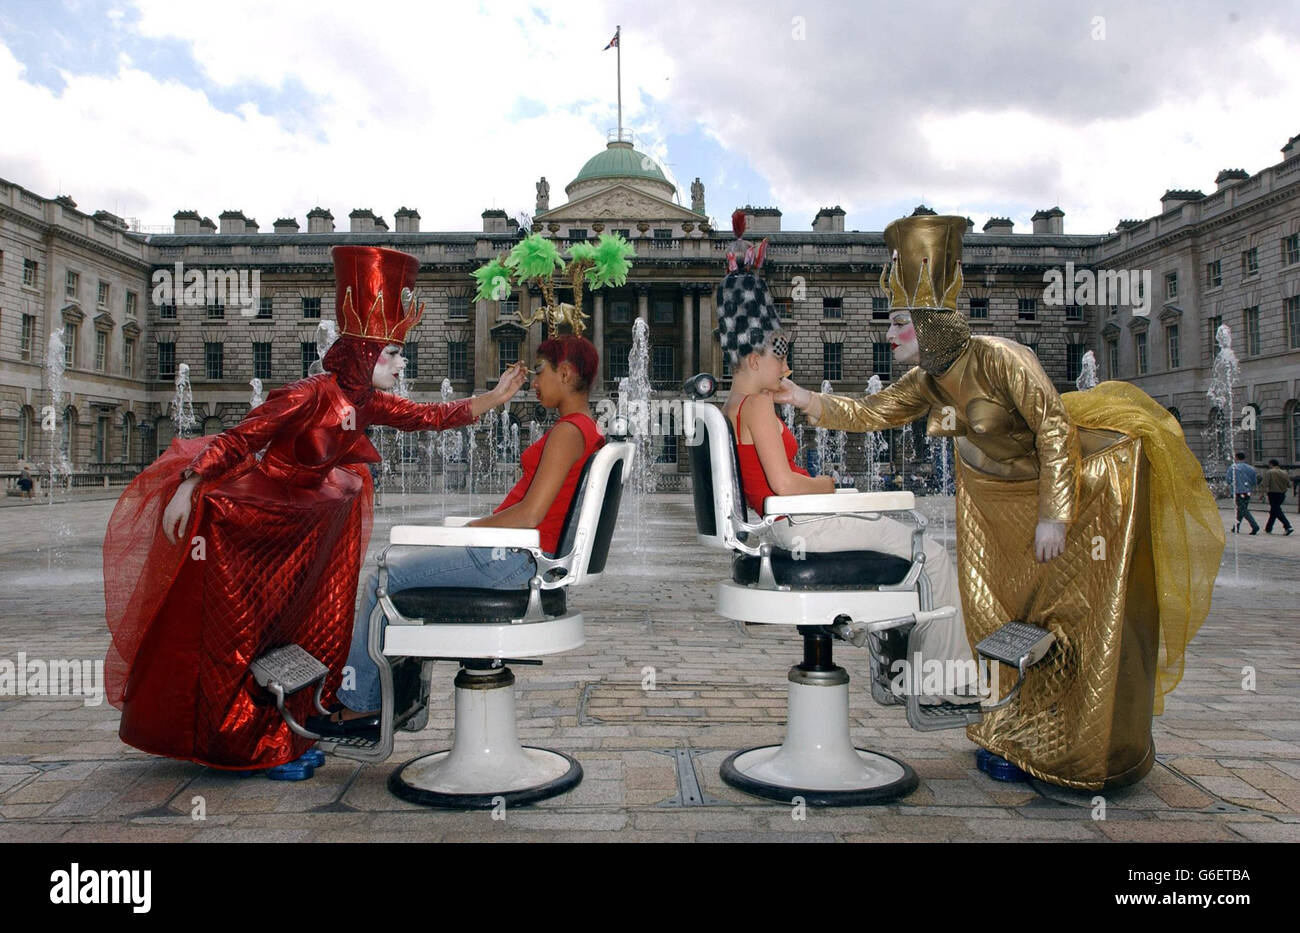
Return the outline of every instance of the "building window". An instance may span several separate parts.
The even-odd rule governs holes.
[[[1179,329],[1178,325],[1169,325],[1166,330],[1166,350],[1168,369],[1175,370],[1181,367],[1180,356]]]
[[[310,375],[310,369],[312,365],[318,358],[316,345],[315,341],[300,341],[300,350],[301,376],[304,378]]]
[[[1107,360],[1107,379],[1119,379],[1119,361],[1118,340],[1106,340]]]
[[[123,374],[127,377],[134,377],[134,372],[135,339],[125,338],[123,344]]]
[[[33,288],[37,288],[37,282],[38,262],[28,259],[24,259],[23,264],[22,284],[26,287]]]
[[[24,361],[31,361],[35,340],[36,317],[25,313],[22,317],[20,343],[20,358]]]
[[[677,379],[675,361],[675,348],[670,345],[657,345],[652,347],[651,364],[651,379],[653,384],[674,384]]]
[[[1087,347],[1083,344],[1067,344],[1066,373],[1067,380],[1073,382],[1077,380],[1081,374],[1083,357]]]
[[[137,313],[138,296],[135,292],[127,291],[125,298],[125,314],[130,317],[135,317]]]
[[[892,348],[888,341],[878,341],[873,343],[873,374],[880,376],[883,381],[889,381],[892,377]]]
[[[671,326],[675,324],[675,302],[670,299],[657,299],[652,302],[651,315],[651,323]]]
[[[207,320],[223,320],[225,315],[224,305],[218,302],[214,302],[206,306],[206,316]]]
[[[1147,343],[1147,333],[1139,333],[1135,335],[1135,352],[1138,376],[1147,374],[1148,368]]]
[[[1176,271],[1165,274],[1166,299],[1171,300],[1177,298],[1178,292],[1178,273]]]
[[[587,228],[570,228],[568,232],[568,237],[570,242],[582,242],[588,240],[588,232]]]
[[[514,338],[503,338],[498,341],[498,352],[499,370],[498,375],[502,375],[509,366],[518,361],[519,357],[519,341]]]
[[[631,308],[631,302],[626,300],[615,300],[610,302],[609,322],[612,324],[626,324],[631,322],[632,313]]]
[[[1300,234],[1293,234],[1283,239],[1282,244],[1282,251],[1284,264],[1289,265],[1300,262]]]
[[[177,307],[175,303],[160,304],[158,310],[158,316],[160,320],[173,320],[177,319]]]
[[[1243,252],[1241,256],[1242,272],[1242,277],[1249,277],[1258,274],[1259,269],[1257,248],[1252,248]]]
[[[224,378],[224,345],[219,342],[205,342],[204,351],[206,378],[210,380],[220,380]]]
[[[653,239],[658,240],[672,240],[672,228],[655,228],[653,231]]]
[[[843,319],[843,302],[842,298],[836,297],[823,297],[822,301],[823,317],[830,319]]]
[[[259,320],[270,320],[273,316],[273,309],[272,298],[268,296],[259,297],[258,311],[256,317]]]
[[[612,230],[613,234],[621,237],[626,240],[631,240],[631,232],[630,228],[616,228]]]
[[[97,372],[104,372],[106,367],[107,345],[108,334],[104,331],[97,329],[95,343],[95,360],[94,367]]]
[[[26,459],[29,455],[29,448],[32,425],[30,409],[25,406],[19,411],[18,422],[18,439],[17,454],[19,459]]]
[[[1293,463],[1300,463],[1300,405],[1293,402],[1291,416],[1291,454],[1290,458]]]
[[[1076,304],[1071,304],[1066,306],[1065,311],[1065,318],[1067,322],[1082,322],[1084,319],[1082,306]]]
[[[271,377],[272,344],[268,342],[253,342],[253,377],[268,381]]]
[[[1245,309],[1243,313],[1246,338],[1246,355],[1251,356],[1259,355],[1261,346],[1259,322],[1259,310],[1257,306]]]
[[[1038,348],[1039,344],[1034,342],[1024,344],[1037,358],[1038,354]]]
[[[107,457],[107,453],[109,426],[109,418],[101,416],[96,419],[96,426],[94,456],[94,461],[100,463],[106,462]]]
[[[449,320],[466,320],[469,315],[470,300],[466,297],[450,297],[448,315]]]
[[[67,270],[65,280],[65,293],[67,298],[77,299],[79,291],[79,273],[72,270]]]
[[[1252,451],[1252,459],[1255,464],[1262,464],[1265,458],[1264,447],[1264,440],[1262,426],[1262,413],[1258,405],[1250,402],[1249,407],[1253,412],[1255,426],[1249,431]]]
[[[160,342],[157,344],[158,350],[158,379],[174,379],[176,375],[175,342]]]
[[[729,352],[722,352],[722,370],[720,378],[724,383],[728,383],[732,378],[732,365]]]
[[[124,463],[130,459],[130,454],[133,430],[133,416],[128,412],[123,418],[121,429],[121,454],[120,458]]]
[[[321,315],[321,299],[318,297],[309,298],[305,297],[301,299],[303,319],[320,319]]]
[[[1284,309],[1288,330],[1288,341],[1289,349],[1300,349],[1300,295],[1284,298]]]
[[[110,292],[110,283],[102,281],[98,282],[97,297],[97,307],[102,310],[107,309],[109,304]]]
[[[1217,353],[1217,344],[1216,340],[1218,331],[1222,323],[1222,316],[1217,315],[1208,318],[1208,338],[1207,345],[1210,359]]]
[[[500,300],[498,317],[502,319],[512,317],[517,318],[519,309],[519,301],[516,297]]]
[[[404,378],[408,380],[413,380],[419,378],[419,345],[418,341],[408,341],[404,343],[403,354],[407,362],[404,372]]]
[[[609,342],[607,346],[606,360],[607,380],[611,382],[615,382],[620,379],[627,378],[629,374],[629,366],[628,359],[631,349],[630,344],[625,342]]]
[[[838,381],[843,379],[843,345],[839,343],[823,343],[823,380]]]
[[[1222,285],[1221,262],[1220,259],[1206,264],[1206,288],[1218,287]]]
[[[873,320],[886,320],[889,318],[890,310],[888,297],[882,296],[873,296],[871,316]]]
[[[787,299],[774,300],[774,306],[779,321],[785,322],[790,320],[792,315],[792,302]]]
[[[465,381],[468,377],[468,356],[467,349],[468,345],[466,341],[448,341],[448,378],[453,381]]]
[[[656,463],[662,463],[675,464],[678,459],[678,435],[674,434],[667,434],[662,437],[660,450],[656,458]]]
[[[78,334],[78,329],[76,325],[70,324],[65,324],[64,331],[64,358],[65,368],[71,369],[75,367],[77,338]]]
[[[1018,319],[1023,321],[1027,320],[1029,321],[1036,320],[1037,300],[1033,298],[1018,298]]]
[[[989,299],[986,297],[982,298],[970,298],[970,317],[973,319],[987,319],[989,316]]]

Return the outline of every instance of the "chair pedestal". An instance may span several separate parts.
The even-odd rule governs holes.
[[[521,746],[517,735],[513,675],[509,668],[479,669],[463,666],[455,680],[455,728],[452,748],[412,759],[389,776],[388,789],[402,800],[427,806],[456,809],[490,809],[497,805],[516,806],[546,799],[569,791],[580,783],[584,773],[576,760],[561,752]]]
[[[807,805],[846,806],[883,803],[909,794],[919,782],[910,766],[889,756],[854,747],[850,737],[847,671],[831,663],[829,634],[805,632],[805,662],[790,669],[787,734],[783,745],[758,747],[732,753],[724,762],[719,773],[727,784],[755,796],[789,803],[798,795]]]

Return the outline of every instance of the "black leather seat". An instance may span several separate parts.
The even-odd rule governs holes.
[[[409,619],[420,619],[427,623],[497,624],[523,616],[526,612],[529,594],[527,589],[504,590],[475,588],[411,588],[390,595],[392,602],[401,615]],[[567,588],[560,588],[541,591],[541,602],[544,612],[549,616],[565,615],[567,603]]]
[[[905,578],[910,568],[910,560],[872,551],[850,551],[826,553],[806,553],[796,559],[789,550],[774,548],[771,553],[773,575],[777,583],[803,589],[860,589],[899,583]],[[733,559],[733,582],[746,585],[758,583],[761,557],[736,553]]]

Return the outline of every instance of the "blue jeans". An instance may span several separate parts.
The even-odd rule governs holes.
[[[523,589],[536,571],[535,561],[529,552],[477,547],[396,547],[388,552],[387,562],[389,573],[388,586],[389,594],[412,588],[452,588]],[[338,699],[351,710],[365,712],[379,709],[381,704],[379,671],[367,652],[370,621],[377,603],[378,569],[374,567],[367,575],[363,585],[363,597],[354,622],[352,641],[347,663],[356,674],[353,688],[338,690]]]

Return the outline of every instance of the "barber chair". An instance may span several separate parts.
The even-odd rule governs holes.
[[[717,585],[717,613],[740,623],[794,626],[803,640],[803,661],[789,669],[788,725],[784,744],[739,750],[724,761],[720,777],[731,786],[756,796],[788,802],[797,795],[810,805],[856,805],[886,802],[909,794],[918,784],[913,768],[889,755],[855,747],[849,735],[847,671],[833,663],[833,642],[840,639],[872,651],[872,694],[880,702],[905,702],[910,723],[921,728],[962,726],[980,717],[965,707],[926,708],[910,690],[904,701],[889,688],[893,660],[907,655],[907,640],[918,621],[953,617],[954,607],[933,607],[922,541],[925,520],[915,510],[912,492],[861,493],[848,490],[826,495],[767,498],[764,517],[752,522],[747,514],[733,428],[719,407],[706,401],[717,388],[713,376],[702,374],[686,382],[687,395],[694,398],[694,434],[689,439],[698,538],[703,545],[733,552],[732,578]],[[794,554],[769,542],[774,516],[852,515],[863,519],[863,541],[870,541],[870,521],[885,512],[910,511],[916,521],[911,560],[872,551]]]
[[[427,724],[431,669],[435,660],[457,661],[453,747],[417,757],[392,772],[388,790],[403,800],[431,807],[477,809],[528,804],[567,792],[582,781],[582,765],[564,752],[522,746],[517,735],[512,665],[541,664],[540,658],[573,650],[585,644],[583,615],[566,607],[567,588],[600,578],[606,565],[622,493],[635,451],[629,442],[608,442],[585,463],[562,532],[557,557],[542,553],[537,530],[467,527],[468,518],[447,518],[443,526],[394,526],[388,547],[379,555],[379,599],[370,623],[368,651],[380,671],[382,707],[379,739],[321,737],[302,727],[284,706],[284,698],[316,684],[315,707],[325,713],[319,701],[327,669],[295,644],[278,649],[253,662],[254,677],[273,694],[288,725],[297,735],[319,739],[320,749],[361,761],[380,762],[391,756],[395,729],[420,730]],[[395,547],[482,547],[529,551],[538,568],[525,590],[430,588],[388,592],[387,554]]]

